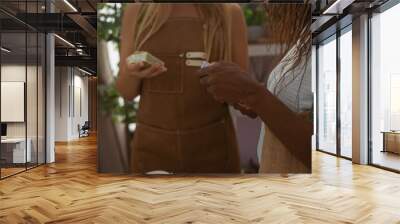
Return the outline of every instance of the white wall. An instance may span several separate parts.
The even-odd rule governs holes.
[[[69,98],[68,94],[69,90],[68,90],[70,82],[69,68],[65,67],[56,67],[55,70],[55,114],[54,112],[55,118],[55,141],[67,141],[68,139],[69,126],[68,124],[69,110],[68,112],[69,105],[69,101],[68,103]]]
[[[78,125],[83,125],[88,119],[88,78],[81,72],[75,68],[69,67],[56,67],[56,75],[55,108],[55,141],[70,141],[79,137],[78,129]]]
[[[71,88],[74,90],[71,97],[74,101],[74,102],[70,104],[73,105],[72,112],[71,126],[72,128],[70,133],[73,139],[74,138],[78,138],[79,136],[78,129],[78,125],[83,125],[85,121],[88,121],[88,104],[89,106],[88,99],[88,79],[86,76],[84,77],[80,75],[83,74],[78,71],[79,70],[74,70],[74,77],[73,84],[74,88]],[[79,72],[77,76],[76,74],[77,71]]]
[[[16,64],[14,65],[11,64],[7,65],[2,65],[1,68],[1,81],[12,81],[25,82],[25,76],[26,72],[25,69],[26,69],[25,65],[20,65]],[[7,136],[10,137],[25,137],[25,123],[23,122],[15,122],[11,123],[7,123]],[[6,108],[1,108],[1,110],[6,110]],[[28,67],[28,70],[32,69]]]

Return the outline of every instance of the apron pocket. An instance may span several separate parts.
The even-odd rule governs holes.
[[[179,166],[177,137],[176,132],[171,132],[156,128],[147,125],[141,124],[137,124],[137,128],[135,132],[134,138],[133,153],[133,161],[134,172],[140,172],[142,173],[157,170],[162,170],[171,172],[175,172],[178,170]]]
[[[143,92],[155,93],[178,94],[183,93],[183,82],[182,71],[183,67],[182,62],[182,58],[175,54],[153,54],[158,58],[162,60],[165,64],[167,71],[163,73],[158,76],[143,80]]]
[[[229,145],[227,139],[227,129],[225,121],[223,120],[205,127],[181,133],[180,138],[180,149],[183,156],[183,164],[187,172],[200,173],[222,173],[226,172]]]

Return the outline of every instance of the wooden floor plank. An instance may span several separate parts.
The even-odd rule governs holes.
[[[42,166],[0,181],[0,223],[164,223],[375,223],[400,223],[400,175],[372,167],[352,164],[351,162],[318,152],[313,152],[313,175],[292,175],[285,177],[278,175],[240,176],[162,177],[154,178],[123,175],[98,174],[96,170],[96,140],[94,136],[65,144],[56,144],[56,163]]]

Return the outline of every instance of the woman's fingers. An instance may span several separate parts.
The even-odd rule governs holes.
[[[161,67],[154,68],[154,70],[148,74],[147,75],[146,77],[149,78],[157,76],[163,73],[163,72],[167,71],[167,68],[162,65]]]
[[[200,83],[203,85],[209,85],[217,83],[223,83],[235,85],[237,81],[234,76],[242,72],[242,71],[239,67],[234,64],[225,62],[219,62],[212,65],[215,67],[211,68],[206,67],[208,68],[201,69],[197,72],[200,78]]]
[[[208,86],[216,83],[218,78],[215,74],[211,74],[209,75],[205,75],[201,77],[200,78],[200,83],[203,85]]]
[[[153,65],[147,68],[143,69],[144,63],[142,62],[138,63],[133,63],[128,65],[128,70],[130,75],[136,76],[140,78],[150,78],[159,75],[167,70],[165,66],[162,64]]]
[[[129,72],[137,72],[141,70],[144,65],[144,63],[142,62],[138,62],[140,63],[131,63],[127,65],[127,68]]]
[[[254,119],[255,118],[258,116],[250,107],[244,104],[240,103],[236,103],[232,105],[234,106],[233,107],[238,110],[243,114],[249,116],[249,117]]]
[[[218,101],[222,101],[229,104],[233,104],[248,100],[250,95],[251,96],[257,93],[258,86],[258,82],[252,79],[250,75],[249,75],[237,65],[232,63],[226,62],[219,62],[203,69],[199,70],[198,74],[200,75],[200,83],[205,86],[208,92]]]
[[[200,79],[200,84],[204,85],[208,85],[208,77],[210,76],[206,75],[203,75],[205,76],[201,76]]]
[[[148,68],[145,69],[139,72],[140,76],[146,78],[148,78],[156,76],[166,71],[166,68],[161,64],[156,64],[158,65],[153,65]]]
[[[210,85],[220,83],[224,83],[226,81],[224,76],[227,74],[226,71],[216,71],[218,72],[208,74],[200,77],[200,83],[203,85]]]
[[[234,71],[238,69],[241,69],[236,64],[229,62],[214,62],[209,65],[209,66],[199,69],[197,72],[200,77],[210,74],[217,73],[221,73]]]
[[[236,91],[236,88],[235,88],[231,86],[220,83],[221,84],[212,84],[207,86],[207,90],[217,101],[224,102],[229,104],[238,103],[243,96],[240,91]]]

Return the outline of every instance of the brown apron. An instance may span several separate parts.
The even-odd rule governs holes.
[[[175,173],[235,173],[240,172],[239,155],[235,131],[227,105],[217,102],[213,98],[200,83],[196,71],[200,67],[192,65],[197,61],[190,58],[190,52],[204,52],[203,35],[203,25],[201,20],[193,18],[170,18],[153,36],[148,39],[140,50],[147,51],[164,61],[168,70],[159,76],[142,81],[140,103],[137,117],[138,121],[132,145],[132,169],[134,173],[142,173],[157,170],[162,170]]]

